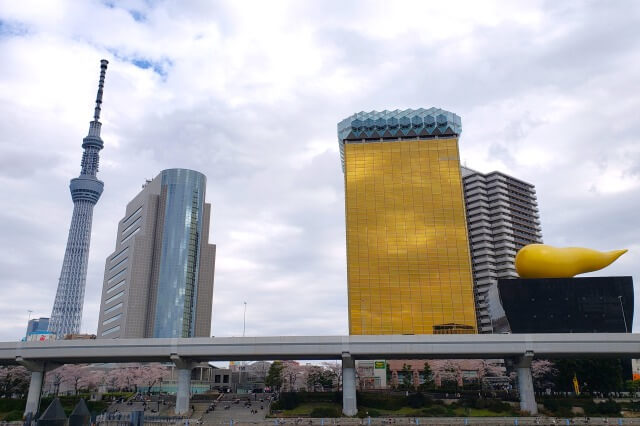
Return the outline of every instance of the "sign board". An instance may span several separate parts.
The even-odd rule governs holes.
[[[30,333],[27,339],[29,341],[42,341],[55,340],[55,334],[48,332],[34,332]]]
[[[375,369],[386,369],[386,362],[384,361],[375,361],[374,366]]]

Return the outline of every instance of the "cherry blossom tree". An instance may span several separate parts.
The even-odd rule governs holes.
[[[537,359],[532,361],[531,366],[531,370],[535,388],[542,390],[545,389],[552,389],[555,385],[554,378],[558,375],[558,371],[552,362],[548,360],[539,360]]]
[[[100,385],[104,384],[106,377],[106,373],[102,370],[89,369],[89,370],[85,378],[84,376],[83,383],[84,387],[90,391],[98,389]]]
[[[316,366],[310,366],[307,370],[306,378],[307,390],[311,391],[315,391],[319,388],[322,392],[326,389],[331,389],[335,381],[335,374],[329,369],[327,369],[322,366]]]
[[[19,366],[10,366],[6,367],[0,367],[0,397],[10,398],[14,395],[24,395],[28,390],[30,379],[30,372],[23,367]]]
[[[483,375],[486,377],[506,377],[506,369],[504,365],[493,363],[495,362],[489,362],[485,360],[482,360]]]
[[[61,391],[73,390],[74,394],[77,395],[80,389],[85,387],[85,380],[89,374],[89,370],[86,365],[76,365],[66,364],[48,373],[45,379],[53,384],[54,392],[56,395]]]
[[[304,369],[298,362],[292,361],[284,361],[283,364],[284,367],[282,371],[283,379],[283,385],[286,390],[291,392],[297,390],[296,383],[298,382],[298,378],[304,376]]]
[[[168,378],[169,373],[169,369],[161,364],[157,363],[152,363],[139,366],[136,372],[136,386],[145,386],[150,394],[151,388],[158,382],[162,379]]]
[[[122,367],[110,371],[107,375],[107,381],[111,383],[115,387],[111,390],[125,390],[130,391],[134,390],[135,386],[136,379],[136,371],[137,371],[135,367]]]
[[[104,382],[106,385],[108,390],[113,391],[121,390],[123,386],[122,385],[122,381],[119,372],[120,369],[113,369],[105,373]]]
[[[342,369],[341,365],[336,362],[324,362],[320,364],[326,369],[332,372],[335,382],[335,388],[340,389],[342,382]]]

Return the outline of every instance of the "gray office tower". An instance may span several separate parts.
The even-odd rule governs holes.
[[[496,171],[487,174],[483,174],[465,167],[461,167],[462,173],[474,283],[474,290],[479,333],[508,332],[508,325],[504,319],[504,312],[498,302],[497,283],[498,278],[517,278],[514,261],[517,251],[525,245],[542,242],[542,238],[535,187],[528,183]]]
[[[99,120],[100,115],[104,83],[108,61],[102,60],[94,117],[90,124],[88,135],[83,140],[82,146],[84,150],[81,165],[81,172],[80,176],[71,180],[70,185],[70,191],[74,206],[63,263],[49,325],[49,331],[55,333],[58,338],[62,338],[67,334],[77,334],[80,330],[84,299],[92,223],[93,209],[103,191],[103,182],[97,179],[99,160],[99,152],[103,147],[103,142],[100,136],[101,124]]]
[[[107,257],[106,262],[98,328],[98,338],[139,338],[210,337],[210,331],[216,246],[208,243],[211,204],[205,203],[206,176],[198,172],[184,169],[167,169],[143,186],[143,190],[128,204],[124,218],[119,222],[115,250]]]

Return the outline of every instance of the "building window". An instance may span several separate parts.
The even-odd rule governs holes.
[[[108,304],[113,301],[123,296],[124,294],[124,290],[120,292],[106,300],[105,299],[105,304]]]
[[[125,258],[110,268],[109,267],[109,272],[110,272],[115,269],[119,267],[128,260],[128,257],[125,257]]]
[[[123,276],[126,271],[126,268],[124,269],[113,276],[107,281],[107,285],[111,284],[112,283]]]
[[[128,226],[121,232],[121,235],[124,235],[134,227],[142,220],[142,216],[140,216]]]
[[[122,317],[122,313],[120,313],[116,315],[115,316],[104,321],[103,321],[102,325],[106,325],[114,322],[118,320]]]
[[[119,331],[120,330],[120,326],[119,325],[104,331],[104,332],[101,333],[101,336],[103,336],[111,334]]]
[[[122,281],[110,288],[106,291],[106,294],[108,294],[122,287],[126,284],[126,280],[124,280]]]
[[[105,310],[104,313],[105,315],[115,311],[123,306],[123,303],[121,302]]]
[[[141,228],[139,226],[137,229],[132,232],[126,237],[122,240],[121,239],[121,244],[123,244],[129,240],[136,234],[140,231]]]
[[[122,223],[124,225],[125,225],[136,215],[142,210],[143,206],[140,206],[140,207],[126,218]]]
[[[113,256],[110,260],[112,262],[116,260],[127,252],[129,247],[125,247],[125,248]]]

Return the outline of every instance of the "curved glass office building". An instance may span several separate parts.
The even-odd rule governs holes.
[[[100,338],[167,337],[206,337],[210,335],[210,330],[215,254],[215,245],[208,244],[210,205],[205,202],[206,177],[197,171],[182,169],[169,169],[163,171],[155,178],[144,185],[143,190],[128,205],[124,218],[120,221],[115,251],[107,258],[98,334]]]
[[[166,191],[166,202],[164,208],[164,221],[162,225],[162,247],[158,280],[158,291],[156,303],[153,337],[185,337],[194,335],[194,326],[199,258],[198,248],[202,233],[204,200],[206,177],[199,172],[183,169],[169,169],[161,173],[163,191]]]

